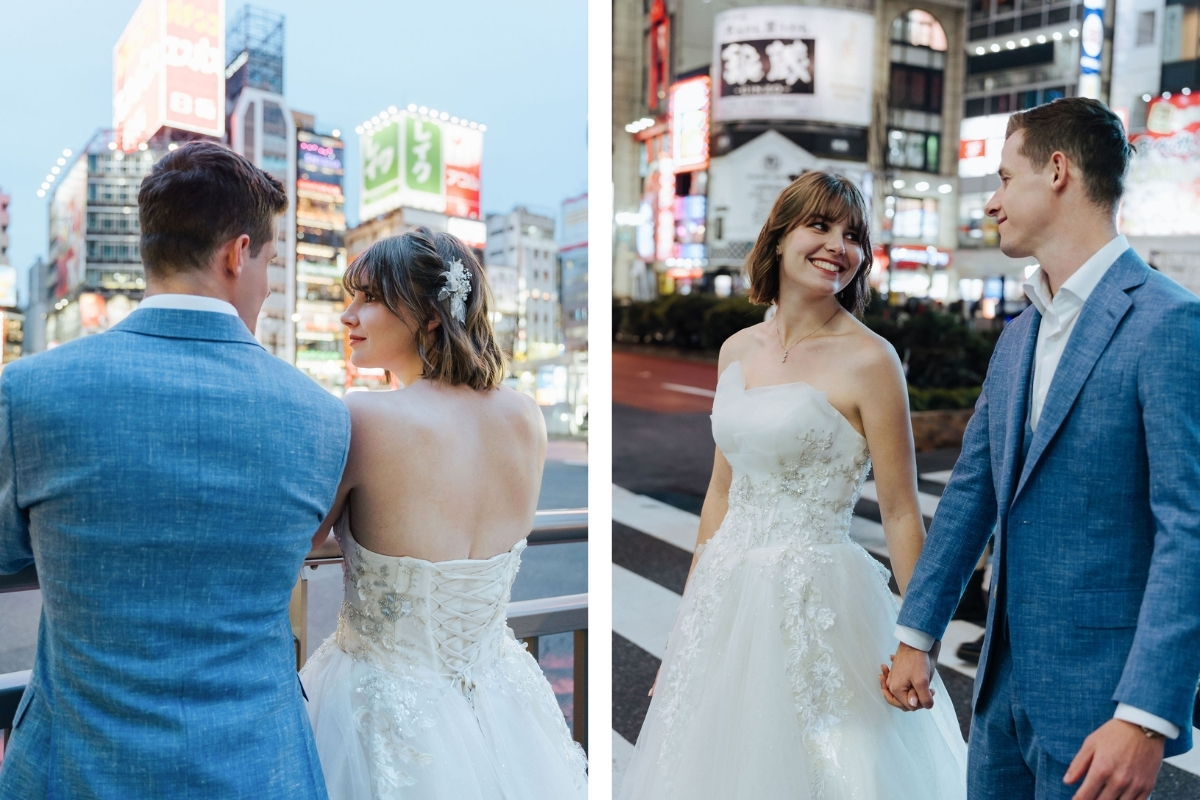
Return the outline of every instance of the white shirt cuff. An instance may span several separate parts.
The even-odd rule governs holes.
[[[1148,728],[1162,734],[1168,739],[1174,740],[1180,735],[1180,728],[1164,719],[1124,703],[1118,703],[1113,717],[1142,727]]]
[[[925,652],[929,652],[932,648],[935,642],[934,638],[928,634],[913,628],[901,625],[897,625],[895,631],[896,638],[901,642],[915,649]]]

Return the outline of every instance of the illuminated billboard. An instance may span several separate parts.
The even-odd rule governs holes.
[[[710,77],[701,76],[676,83],[671,89],[670,102],[670,126],[673,164],[676,173],[707,168],[709,153],[709,127]]]
[[[86,156],[79,156],[67,170],[52,197],[50,205],[50,259],[54,266],[56,277],[55,297],[60,299],[84,281],[86,265],[86,239],[85,232],[88,178]]]
[[[222,138],[225,132],[224,0],[142,0],[113,50],[113,126],[118,147],[127,152],[135,150],[164,126]]]
[[[401,207],[422,209],[474,220],[480,219],[480,198],[483,133],[478,128],[421,114],[402,111],[361,133],[362,173],[362,190],[360,196],[360,219],[369,219]]]
[[[713,77],[713,119],[719,121],[760,120],[809,120],[866,127],[870,125],[875,43],[875,21],[872,13],[821,7],[781,5],[730,9],[717,13],[714,22]]]
[[[1001,155],[1006,136],[1009,114],[997,114],[984,116],[964,118],[960,125],[960,136],[958,170],[960,177],[978,177],[997,174],[999,167]]]
[[[1147,112],[1147,131],[1130,136],[1136,152],[1130,164],[1120,216],[1122,233],[1149,236],[1180,235],[1200,235],[1200,92],[1188,95],[1174,94],[1167,100],[1161,97],[1151,100]]]

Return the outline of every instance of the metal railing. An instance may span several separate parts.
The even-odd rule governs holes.
[[[509,603],[507,621],[517,638],[525,640],[534,659],[538,657],[540,638],[551,634],[574,633],[573,737],[587,750],[588,640],[588,594],[578,594]],[[289,611],[296,650],[298,670],[303,664],[307,653],[308,629],[307,579],[304,567],[312,569],[325,564],[341,564],[342,553],[331,535],[324,544],[312,550],[306,558],[292,595]],[[534,526],[526,540],[530,546],[588,542],[588,513],[587,509],[537,511]],[[31,670],[0,675],[0,754],[10,732],[16,709],[30,676]],[[0,575],[0,593],[39,589],[36,568],[32,566],[12,575]]]

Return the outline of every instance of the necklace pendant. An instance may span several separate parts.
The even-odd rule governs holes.
[[[785,350],[784,353],[781,363],[786,363],[787,356],[789,352]]]

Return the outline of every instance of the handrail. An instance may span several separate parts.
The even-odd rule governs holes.
[[[584,509],[559,509],[536,512],[534,526],[527,538],[528,545],[537,545],[587,542],[588,510]],[[31,566],[11,575],[0,575],[0,593],[39,589],[36,567]],[[342,562],[342,553],[331,535],[322,545],[312,550],[305,559],[304,564],[311,567]]]
[[[588,594],[583,594],[509,602],[507,620],[517,638],[526,641],[534,658],[538,656],[538,641],[541,636],[574,632],[574,738],[587,748],[587,688]],[[534,526],[526,538],[529,546],[588,542],[588,508],[536,511]],[[6,729],[10,727],[23,691],[29,680],[30,671],[0,674],[0,749],[4,744]],[[307,639],[307,580],[299,580],[293,592],[291,613],[294,633],[296,637],[298,665],[303,663],[304,645]],[[36,567],[32,565],[12,575],[0,575],[0,593],[39,589]],[[331,535],[322,545],[312,550],[305,558],[304,565],[312,568],[342,562],[342,553]]]

